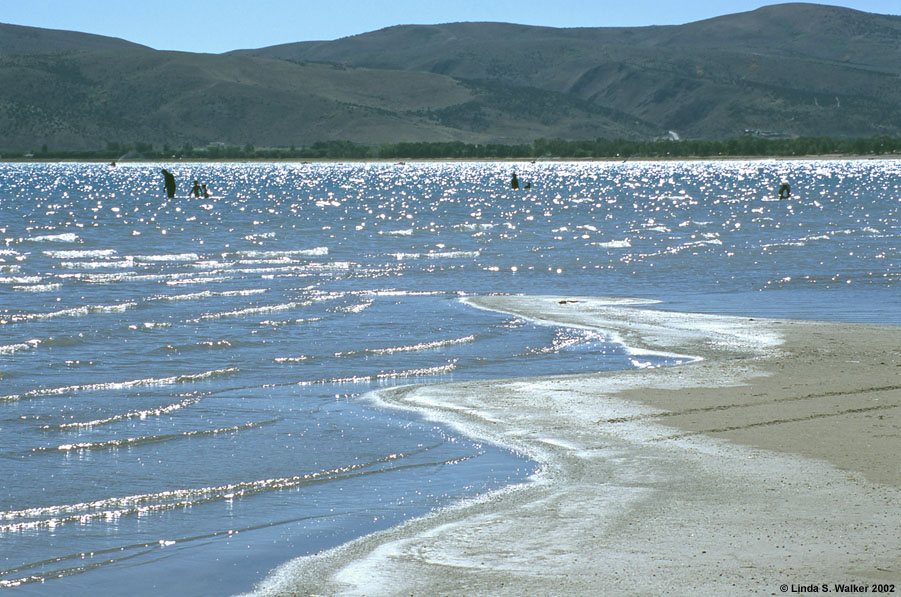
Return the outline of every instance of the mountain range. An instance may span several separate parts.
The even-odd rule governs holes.
[[[752,134],[771,136],[901,136],[901,17],[866,13],[838,7],[793,2],[682,25],[621,28],[551,28],[499,23],[454,23],[438,25],[403,25],[332,41],[303,42],[217,54],[160,51],[116,38],[0,24],[0,150],[25,151],[45,146],[55,149],[100,149],[110,144],[205,145],[305,146],[315,142],[340,139],[373,145],[403,141],[463,141],[469,143],[528,143],[537,138],[593,139],[598,138],[652,139],[666,135],[717,140]]]

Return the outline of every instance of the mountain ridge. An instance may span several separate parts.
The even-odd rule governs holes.
[[[95,148],[111,142],[140,142],[174,146],[220,142],[237,145],[286,146],[341,139],[370,145],[403,141],[461,141],[469,143],[528,143],[539,137],[649,139],[675,131],[684,138],[727,139],[753,131],[782,136],[901,136],[901,17],[793,2],[681,25],[607,28],[558,28],[500,23],[453,23],[438,25],[400,25],[331,41],[298,42],[216,55],[158,51],[120,39],[0,24],[0,149],[11,150],[48,146],[69,149]]]
[[[0,55],[20,55],[43,54],[72,51],[147,50],[152,50],[152,48],[119,38],[80,32],[32,27],[12,24],[0,23]]]

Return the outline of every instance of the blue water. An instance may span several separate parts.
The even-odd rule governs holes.
[[[226,594],[248,590],[276,565],[465,498],[527,479],[536,465],[520,456],[401,411],[381,409],[365,396],[372,390],[401,384],[617,369],[648,365],[596,332],[549,327],[468,307],[459,298],[489,292],[628,296],[660,300],[658,308],[718,313],[900,324],[901,161],[751,161],[747,162],[316,164],[171,164],[181,196],[164,199],[159,164],[0,164],[0,571],[0,587],[22,595],[153,594]],[[212,198],[185,197],[194,177],[209,185]],[[513,169],[533,187],[514,192],[506,185]],[[779,201],[773,192],[784,177],[792,184],[793,197]]]

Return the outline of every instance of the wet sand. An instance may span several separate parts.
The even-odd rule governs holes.
[[[632,302],[582,297],[491,296],[469,299],[473,306],[516,314],[540,322],[600,329],[633,348],[639,361],[643,350],[701,358],[675,367],[544,378],[522,378],[397,388],[381,392],[376,398],[389,406],[420,410],[425,416],[527,454],[543,465],[531,482],[461,504],[281,567],[258,588],[262,595],[599,595],[790,594],[815,585],[891,583],[901,593],[901,327],[741,318],[658,311]]]

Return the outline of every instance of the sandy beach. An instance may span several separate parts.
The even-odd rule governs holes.
[[[388,406],[419,410],[427,418],[464,429],[467,434],[518,450],[540,463],[542,469],[527,483],[461,504],[313,556],[285,563],[257,589],[260,595],[760,595],[807,592],[810,586],[863,585],[891,584],[901,593],[901,415],[901,327],[759,319],[665,312],[636,301],[583,297],[488,296],[468,299],[469,304],[550,324],[599,329],[631,348],[638,363],[647,352],[683,355],[694,359],[680,366],[530,379],[527,371],[511,373],[511,379],[396,388],[380,392],[375,398]]]

